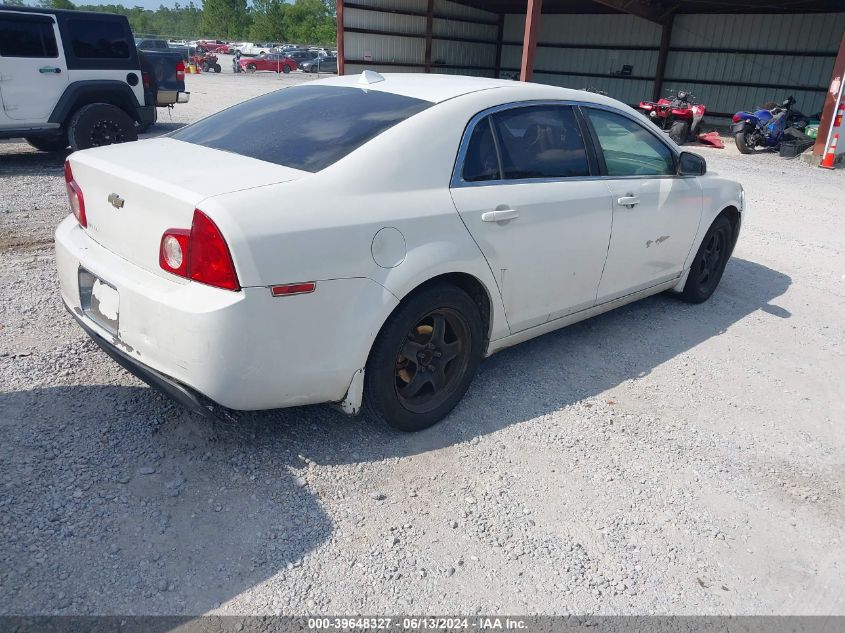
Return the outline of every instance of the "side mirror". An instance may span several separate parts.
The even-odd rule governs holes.
[[[683,176],[700,176],[706,173],[706,160],[701,156],[691,152],[685,151],[680,154],[678,168],[678,175]]]

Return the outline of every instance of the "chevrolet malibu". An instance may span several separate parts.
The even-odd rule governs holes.
[[[244,102],[164,137],[72,153],[64,168],[72,214],[56,230],[57,262],[63,300],[84,330],[118,363],[196,412],[251,410],[334,402],[351,414],[365,406],[373,417],[405,432],[425,428],[445,417],[463,397],[482,358],[509,346],[667,289],[696,304],[713,294],[737,239],[745,204],[741,185],[707,173],[703,158],[681,150],[637,112],[615,100],[591,93],[528,83],[442,75],[385,74],[366,71],[359,77],[344,76],[287,88]],[[279,125],[279,120],[302,121],[319,117],[320,125]]]

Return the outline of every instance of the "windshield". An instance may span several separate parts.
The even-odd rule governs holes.
[[[173,133],[172,137],[179,140],[234,153],[309,172],[317,172],[334,163],[391,127],[431,106],[431,102],[385,92],[348,87],[309,85],[281,90],[241,103]]]

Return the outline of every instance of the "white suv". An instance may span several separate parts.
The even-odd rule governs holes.
[[[155,121],[155,98],[150,83],[153,72],[143,72],[146,61],[139,57],[127,19],[120,15],[0,6],[0,138],[24,137],[32,146],[45,151],[61,150],[69,145],[74,150],[137,139],[137,131]]]

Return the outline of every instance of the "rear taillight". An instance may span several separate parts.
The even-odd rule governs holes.
[[[72,213],[77,218],[78,222],[83,228],[87,227],[87,221],[85,209],[84,198],[81,189],[76,181],[75,181],[69,161],[65,161],[64,168],[64,173],[67,193]]]
[[[739,114],[735,114],[734,116],[733,114],[732,120],[734,123],[738,122],[742,120],[742,118]]]
[[[184,81],[185,77],[185,65],[183,61],[179,61],[176,65],[176,75],[177,81]]]
[[[149,72],[142,72],[142,78],[143,88],[148,90],[151,86],[151,77]]]
[[[218,228],[203,212],[197,209],[194,213],[191,229],[169,229],[163,235],[160,245],[159,262],[162,269],[176,275],[219,288],[235,291],[240,289],[232,258],[226,242]]]

